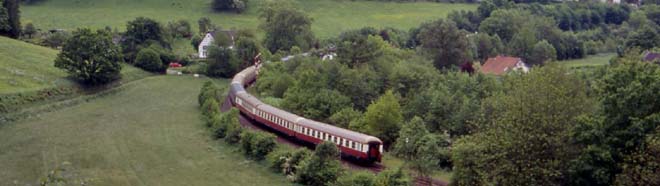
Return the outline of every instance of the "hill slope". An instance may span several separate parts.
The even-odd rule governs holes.
[[[207,80],[185,76],[154,76],[132,82],[121,87],[121,91],[70,107],[43,114],[36,118],[0,126],[0,170],[0,185],[12,185],[14,181],[21,185],[29,184],[33,185],[50,171],[66,162],[70,163],[79,177],[92,180],[90,185],[225,185],[229,186],[266,185],[289,185],[285,178],[271,172],[266,166],[246,160],[235,148],[210,139],[197,108],[197,95],[202,84]],[[227,80],[221,80],[217,83],[222,87],[227,86]]]
[[[53,66],[53,61],[57,55],[58,51],[49,48],[38,46],[4,37],[0,37],[0,94],[7,93],[12,93],[37,90],[49,87],[57,86],[59,84],[73,84],[65,79],[66,73],[58,69]]]
[[[248,0],[248,9],[244,14],[226,13],[215,13],[210,8],[210,0],[141,0],[137,1],[127,0],[97,0],[91,1],[69,0],[50,0],[34,5],[27,5],[22,7],[22,22],[33,22],[38,28],[47,29],[58,28],[71,29],[79,27],[88,27],[99,28],[110,26],[121,30],[125,29],[126,22],[140,16],[154,18],[164,24],[168,21],[182,19],[189,20],[196,30],[198,18],[205,16],[211,18],[214,23],[225,28],[249,28],[256,29],[259,23],[258,16],[258,8],[265,0]],[[322,38],[334,36],[349,28],[360,28],[365,26],[382,27],[392,27],[406,30],[428,20],[443,18],[452,10],[469,10],[476,9],[476,4],[421,3],[404,3],[373,1],[302,0],[296,0],[300,5],[314,20],[312,28],[316,35]]]

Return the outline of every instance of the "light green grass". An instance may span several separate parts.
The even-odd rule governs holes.
[[[250,0],[248,4],[248,10],[242,14],[213,12],[210,8],[210,0],[170,0],[166,1],[158,0],[97,0],[91,1],[69,0],[50,0],[36,5],[27,5],[22,7],[22,18],[24,23],[33,22],[38,28],[47,29],[57,28],[70,29],[81,27],[101,28],[107,26],[115,27],[121,30],[125,29],[126,22],[140,16],[154,18],[164,24],[169,21],[184,19],[190,21],[196,30],[197,20],[201,17],[209,17],[216,24],[224,28],[247,28],[256,29],[259,23],[258,16],[258,7],[266,0]],[[417,3],[405,3],[370,1],[326,0],[297,0],[301,8],[309,14],[314,20],[312,28],[315,34],[321,38],[326,38],[334,36],[345,30],[352,28],[360,28],[365,26],[382,27],[390,27],[406,29],[416,26],[425,21],[445,17],[452,10],[476,10],[477,4],[457,4],[421,2]]]
[[[71,82],[65,79],[66,73],[58,69],[53,66],[53,61],[58,53],[58,51],[48,48],[34,45],[0,36],[0,94],[5,93],[11,93],[37,90],[58,85],[71,84]]]
[[[16,182],[20,185],[37,185],[36,181],[50,170],[64,162],[70,162],[83,178],[92,179],[92,185],[225,185],[229,186],[270,185],[289,185],[285,178],[270,172],[263,163],[248,162],[235,148],[211,139],[202,122],[197,107],[197,95],[202,84],[206,80],[187,76],[155,76],[132,82],[124,86],[121,91],[54,112],[43,114],[36,118],[0,126],[0,185],[12,185]],[[218,81],[219,86],[227,86],[227,80]]]
[[[587,58],[580,59],[561,61],[559,61],[559,63],[567,67],[572,68],[578,68],[589,67],[600,66],[609,64],[609,62],[611,58],[616,56],[616,54],[614,53],[604,53],[602,54],[598,54],[585,57]]]
[[[58,68],[54,67],[54,60],[60,51],[4,37],[0,37],[0,94],[7,94],[23,92],[30,92],[61,86],[72,86],[77,84],[67,78],[66,72]],[[126,82],[142,78],[151,75],[149,73],[129,65],[123,64],[121,74],[122,78],[121,82]]]

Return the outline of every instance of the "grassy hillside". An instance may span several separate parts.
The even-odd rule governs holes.
[[[225,28],[256,28],[259,23],[258,17],[258,7],[266,0],[249,0],[248,9],[244,14],[226,13],[216,13],[209,9],[211,0],[142,0],[138,1],[130,0],[97,0],[91,1],[69,0],[49,0],[36,5],[27,5],[22,7],[22,18],[24,23],[33,22],[38,28],[47,29],[58,28],[71,29],[79,27],[87,27],[100,28],[108,26],[124,29],[126,22],[140,16],[151,17],[163,22],[181,19],[189,20],[196,27],[198,18],[206,16],[211,18],[214,23]],[[476,9],[477,5],[471,4],[410,3],[383,2],[371,1],[302,0],[297,0],[302,8],[314,18],[313,30],[319,37],[324,38],[336,35],[342,31],[351,28],[360,28],[364,26],[384,27],[386,26],[407,29],[418,25],[422,22],[446,16],[451,10]]]
[[[37,90],[58,85],[67,84],[71,84],[71,82],[65,79],[66,73],[58,69],[53,66],[53,61],[57,55],[58,51],[52,49],[34,45],[0,36],[0,94],[5,93],[11,93]]]
[[[89,102],[42,115],[38,118],[0,126],[0,170],[0,185],[12,185],[15,181],[19,185],[29,184],[34,185],[38,179],[65,162],[69,162],[82,178],[92,180],[92,185],[229,185],[288,185],[286,179],[270,172],[266,166],[246,160],[235,148],[209,138],[197,109],[197,95],[204,79],[182,76],[155,76],[125,84],[121,91],[95,99]],[[219,86],[227,86],[227,80],[219,80]]]
[[[26,92],[33,92],[47,88],[76,85],[76,83],[66,78],[66,72],[54,67],[54,61],[59,51],[49,48],[31,44],[16,40],[4,37],[0,37],[0,95],[5,94],[21,93]],[[121,74],[123,82],[139,79],[150,75],[151,74],[129,65],[123,65]]]

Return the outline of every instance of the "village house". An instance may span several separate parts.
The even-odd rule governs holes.
[[[503,75],[511,71],[517,71],[519,70],[525,73],[529,71],[529,68],[527,64],[525,64],[521,58],[504,56],[496,56],[498,57],[489,58],[481,67],[481,72],[485,74],[499,75]]]
[[[230,37],[231,43],[230,47],[228,48],[232,49],[235,43],[235,36],[236,32],[233,30],[222,30],[220,31],[211,31],[207,32],[205,36],[201,42],[198,47],[198,57],[203,59],[207,58],[208,52],[208,48],[213,44],[215,40],[216,34],[226,34],[229,39]]]
[[[645,52],[643,56],[643,61],[653,63],[660,64],[660,53],[650,52]]]

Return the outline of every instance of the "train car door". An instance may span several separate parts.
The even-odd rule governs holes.
[[[380,161],[380,153],[379,148],[380,144],[378,143],[370,143],[369,146],[368,153],[367,151],[369,160],[374,161]]]

